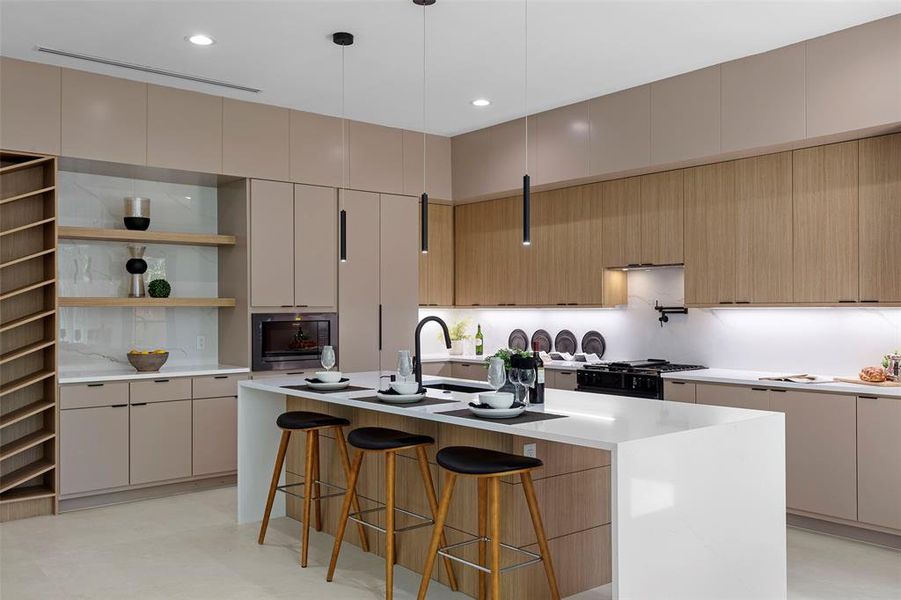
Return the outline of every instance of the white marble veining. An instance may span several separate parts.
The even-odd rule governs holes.
[[[833,375],[817,375],[825,381],[814,383],[803,383],[783,382],[768,380],[761,381],[760,378],[798,374],[786,372],[752,371],[729,369],[705,369],[704,370],[669,373],[661,375],[665,379],[702,383],[715,383],[748,386],[759,386],[764,385],[768,388],[785,389],[816,392],[825,391],[859,395],[876,395],[884,397],[896,397],[901,399],[901,387],[894,387],[874,386],[832,381]],[[854,375],[846,374],[840,376]]]
[[[215,364],[204,364],[177,366],[171,366],[167,364],[157,372],[138,372],[130,366],[106,370],[70,370],[59,377],[59,384],[72,384],[98,382],[125,381],[148,379],[207,376],[241,374],[249,373],[249,368]]]
[[[680,305],[684,302],[683,268],[628,272],[629,288],[628,306],[614,309],[508,309],[420,309],[420,317],[435,313],[450,324],[462,318],[470,318],[472,336],[478,323],[483,327],[486,355],[505,345],[512,329],[521,328],[530,336],[537,328],[547,329],[552,338],[563,328],[571,330],[580,342],[586,330],[597,330],[606,338],[607,350],[603,360],[628,360],[655,358],[720,368],[847,374],[857,373],[862,367],[879,364],[883,355],[901,347],[901,308],[846,307],[836,308],[752,308],[690,309],[688,315],[673,315],[665,326],[661,327],[653,307],[656,300],[665,305]],[[423,331],[423,354],[444,353],[444,347],[436,331],[435,335]],[[471,339],[466,352],[472,352]]]

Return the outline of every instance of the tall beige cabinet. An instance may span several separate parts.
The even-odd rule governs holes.
[[[411,349],[418,308],[418,206],[416,198],[351,190],[340,190],[339,206],[347,212],[346,240],[347,261],[339,263],[339,359],[341,370],[348,372],[393,369],[397,350]]]

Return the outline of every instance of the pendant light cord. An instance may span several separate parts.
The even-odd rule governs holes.
[[[529,170],[529,124],[528,101],[528,0],[524,0],[524,101],[525,123],[525,167],[524,172],[528,174]]]
[[[341,107],[342,129],[342,188],[347,189],[347,143],[346,120],[345,89],[346,85],[345,70],[345,54],[346,46],[341,45]],[[343,209],[343,200],[342,207]]]
[[[427,141],[426,134],[426,15],[427,5],[422,5],[422,46],[423,50],[422,57],[422,136],[423,150],[422,155],[423,171],[422,192],[426,194],[426,145]]]

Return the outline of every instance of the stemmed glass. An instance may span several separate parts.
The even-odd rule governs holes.
[[[523,398],[523,403],[527,405],[529,404],[528,399],[528,389],[531,388],[535,381],[535,370],[531,368],[523,368],[519,370],[519,376],[518,378],[524,389]]]
[[[336,360],[335,358],[334,347],[326,345],[322,349],[320,360],[323,367],[327,371],[331,370],[335,366]]]
[[[508,372],[509,381],[513,384],[514,388],[514,401],[519,401],[519,388],[521,384],[520,377],[520,373],[521,369],[511,367]]]
[[[412,358],[409,350],[398,351],[397,362],[397,369],[401,382],[406,382],[408,377],[412,374],[413,370]]]
[[[506,383],[507,377],[506,369],[503,359],[499,357],[493,357],[489,359],[488,372],[488,384],[497,392]]]

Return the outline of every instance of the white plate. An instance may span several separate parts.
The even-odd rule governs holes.
[[[498,419],[513,418],[518,416],[525,412],[527,407],[523,406],[514,408],[498,409],[491,408],[485,409],[468,406],[468,409],[475,415],[483,418]]]
[[[350,381],[337,382],[331,383],[314,383],[309,381],[305,383],[310,389],[324,391],[331,391],[343,389],[350,385]]]
[[[425,397],[426,393],[408,395],[390,394],[384,394],[378,390],[376,394],[378,399],[386,403],[393,404],[409,404],[421,401]]]

